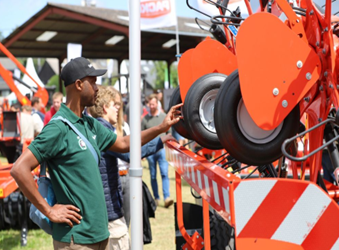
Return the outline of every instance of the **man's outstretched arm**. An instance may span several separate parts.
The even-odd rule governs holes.
[[[149,156],[154,154],[159,150],[163,148],[163,143],[169,140],[177,141],[176,140],[171,134],[166,134],[166,135],[152,140],[141,147],[141,159]],[[129,163],[130,161],[130,153],[119,153],[111,151],[107,151],[106,154],[107,154],[120,159]]]
[[[169,111],[161,124],[142,131],[141,132],[141,145],[143,145],[150,141],[160,134],[168,131],[171,126],[175,124],[182,118],[180,110],[177,110],[184,104],[179,104],[174,106],[169,110]],[[129,152],[130,144],[130,135],[122,137],[117,137],[116,141],[115,142],[109,149],[111,151],[119,152],[120,153],[124,153]]]

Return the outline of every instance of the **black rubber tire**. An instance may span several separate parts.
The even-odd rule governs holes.
[[[5,225],[4,214],[3,201],[4,200],[0,199],[0,231],[5,229]]]
[[[172,126],[172,129],[174,129],[182,136],[190,140],[192,140],[192,139],[187,130],[184,119],[180,119],[180,121]],[[178,104],[182,103],[181,97],[180,94],[180,89],[178,86],[173,92],[171,98],[169,102],[169,108]],[[182,112],[182,109],[181,110]]]
[[[227,151],[240,162],[251,165],[263,165],[268,164],[276,160],[282,156],[281,147],[282,143],[287,139],[297,134],[300,121],[300,116],[299,105],[296,106],[284,120],[284,122],[280,132],[274,139],[264,144],[253,143],[246,138],[241,131],[238,125],[237,116],[237,111],[238,105],[242,98],[239,79],[238,69],[229,75],[220,89],[216,98],[214,116],[216,129],[221,143]]]
[[[229,242],[233,236],[234,231],[232,227],[213,209],[213,211],[210,211],[210,235],[211,249],[216,250],[224,250],[229,248],[225,248],[230,245],[228,244],[234,244],[234,240],[233,243]],[[230,246],[229,249],[231,249],[235,250],[235,246]],[[202,233],[202,237],[204,237],[203,232]]]
[[[198,79],[194,83],[190,88],[185,98],[184,108],[183,108],[185,120],[185,124],[191,137],[199,144],[204,147],[210,149],[219,149],[223,148],[219,140],[217,133],[207,129],[202,123],[199,111],[200,104],[206,94],[208,94],[210,91],[217,90],[217,92],[225,80],[227,76],[222,74],[216,73],[212,73],[203,76]],[[214,119],[214,115],[212,114],[212,118]]]

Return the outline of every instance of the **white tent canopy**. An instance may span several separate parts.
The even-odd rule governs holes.
[[[44,86],[43,82],[39,78],[34,66],[33,60],[32,58],[28,58],[26,64],[26,70],[35,81],[42,87],[44,87]],[[29,94],[33,97],[33,94],[31,90],[25,86],[15,81],[17,87],[23,96],[24,95]],[[32,87],[37,87],[36,83],[27,75],[25,74],[22,79],[23,82]],[[17,99],[15,94],[13,91],[11,94],[6,97],[9,101],[10,103]],[[21,71],[17,70],[13,73],[15,77],[20,78],[20,72]]]

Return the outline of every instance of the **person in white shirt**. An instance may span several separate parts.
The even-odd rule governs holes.
[[[39,115],[37,112],[33,112],[31,116],[32,116],[34,127],[34,137],[36,137],[42,130],[44,126],[44,124]]]
[[[26,139],[33,140],[34,138],[34,124],[33,117],[31,114],[32,109],[31,106],[25,105],[23,107],[22,105],[22,110],[20,115],[21,123],[20,121],[21,140],[21,144],[23,144],[24,143]]]
[[[158,110],[164,113],[165,113],[164,109],[163,109],[161,101],[162,101],[163,95],[162,91],[159,89],[157,91],[158,105]]]

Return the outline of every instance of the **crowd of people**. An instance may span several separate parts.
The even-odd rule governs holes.
[[[63,93],[57,92],[52,96],[53,104],[50,111],[49,110],[46,114],[41,111],[45,108],[40,97],[32,97],[31,101],[31,105],[25,105],[21,106],[21,104],[17,102],[12,104],[9,111],[16,112],[20,112],[20,140],[21,144],[17,148],[17,154],[21,155],[22,145],[26,140],[30,142],[42,131],[43,127],[47,124],[51,117],[50,116],[48,120],[48,116],[51,112],[53,110],[57,111],[60,107],[61,101],[62,103]],[[2,108],[1,110],[1,116],[2,114]],[[59,105],[56,104],[59,102]]]
[[[62,94],[58,92],[53,95],[53,104],[50,110],[45,114],[41,113],[41,98],[32,98],[32,107],[23,106],[21,110],[22,119],[26,127],[30,127],[25,136],[34,138],[27,150],[22,153],[13,166],[11,173],[24,195],[47,217],[53,222],[53,241],[54,249],[130,249],[130,242],[128,231],[130,220],[129,191],[129,151],[130,141],[128,120],[124,108],[121,94],[111,86],[96,86],[96,77],[105,74],[106,70],[94,69],[87,59],[80,57],[70,61],[62,70],[61,75],[66,91],[66,104],[62,103]],[[169,208],[173,203],[169,190],[168,165],[163,147],[165,141],[174,139],[168,132],[171,126],[177,122],[181,117],[179,109],[181,104],[174,106],[165,114],[160,103],[158,94],[149,95],[141,113],[141,128],[142,158],[146,157],[149,165],[153,195],[157,206],[160,202],[160,198],[156,176],[158,163],[161,175],[163,193],[164,207]],[[49,173],[57,200],[57,204],[52,207],[40,196],[30,172],[42,162],[47,164]],[[51,119],[54,115],[63,117],[72,123],[87,139],[93,146],[100,160],[98,165],[85,142],[65,123],[60,120]]]

